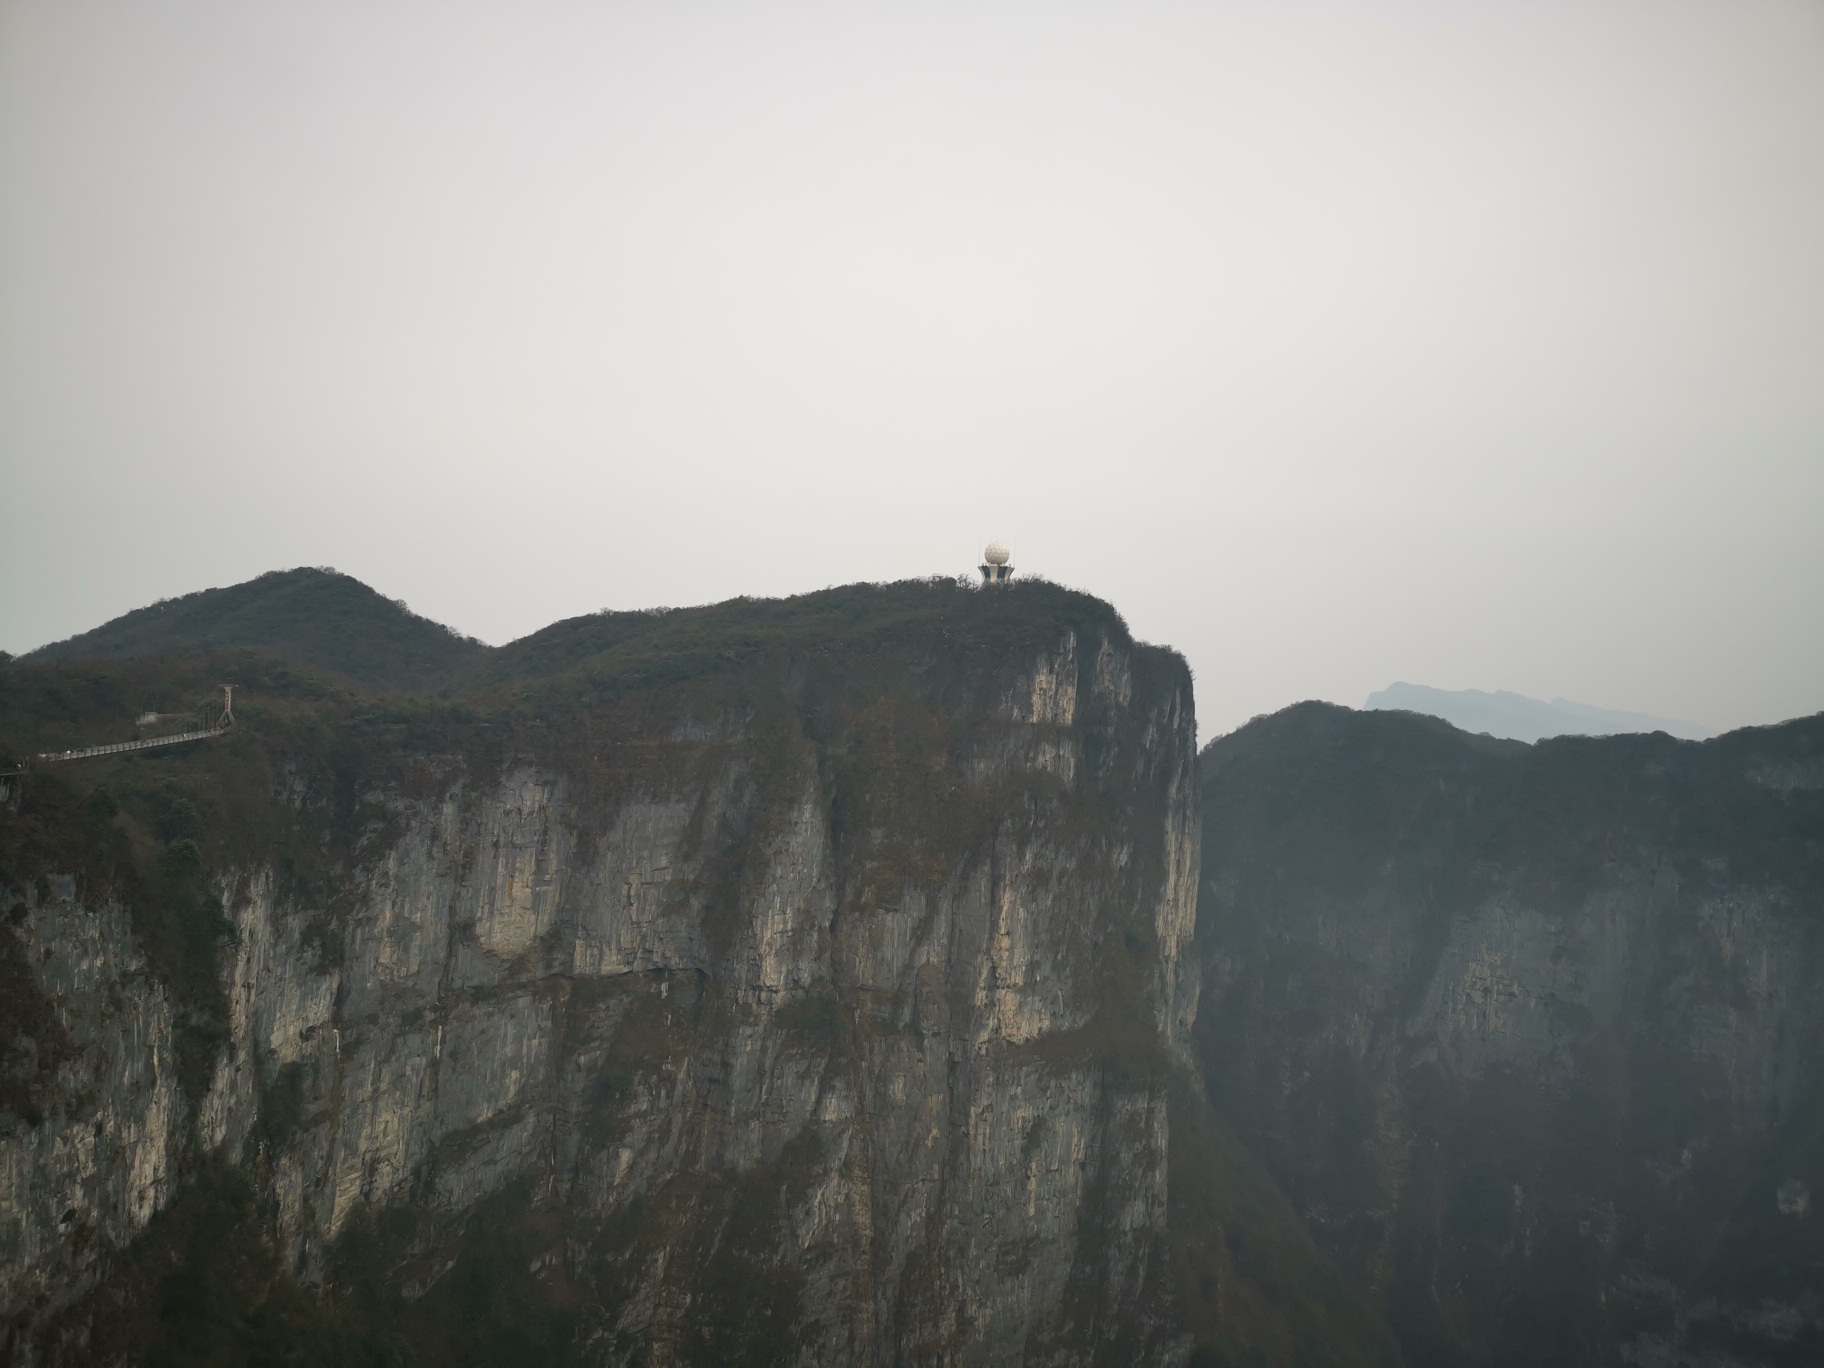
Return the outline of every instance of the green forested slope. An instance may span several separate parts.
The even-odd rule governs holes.
[[[35,650],[21,659],[41,662],[201,653],[232,648],[258,648],[377,689],[433,689],[455,671],[487,655],[488,647],[417,615],[351,577],[330,570],[301,568],[269,573],[239,585],[201,591],[140,608],[82,634]]]

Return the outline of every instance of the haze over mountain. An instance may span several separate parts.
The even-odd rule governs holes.
[[[1367,697],[1366,710],[1401,710],[1436,716],[1465,731],[1530,742],[1561,735],[1601,736],[1662,731],[1681,739],[1704,740],[1720,733],[1700,724],[1639,713],[1604,709],[1559,698],[1546,702],[1508,691],[1444,690],[1400,681]]]
[[[970,571],[991,536],[1012,546],[1016,565],[1115,601],[1137,633],[1187,655],[1207,736],[1302,697],[1356,704],[1392,679],[1496,684],[1736,727],[1824,709],[1824,559],[1824,269],[1824,8],[1814,0],[1286,0],[710,4],[9,0],[0,15],[0,647],[17,654],[147,603],[287,565],[334,564],[460,631],[498,645],[573,615]]]

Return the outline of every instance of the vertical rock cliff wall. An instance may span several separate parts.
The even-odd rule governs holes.
[[[1431,719],[1307,704],[1259,721],[1204,752],[1206,836],[1198,939],[1206,977],[1197,1046],[1214,1105],[1269,1167],[1320,1243],[1378,1305],[1413,1364],[1641,1363],[1726,1365],[1824,1361],[1824,1235],[1809,1194],[1824,1190],[1824,731],[1819,718],[1693,744],[1661,736],[1570,738],[1531,746],[1467,736]]]
[[[333,894],[301,892],[280,863],[244,859],[210,873],[233,931],[219,953],[226,1036],[201,1097],[178,1087],[173,1005],[105,886],[33,878],[9,894],[16,959],[62,1033],[39,1105],[0,1135],[0,1293],[21,1362],[121,1361],[96,1283],[199,1162],[245,1173],[281,1268],[327,1301],[358,1302],[346,1271],[363,1267],[424,1354],[475,1312],[476,1286],[529,1308],[487,1322],[595,1363],[1174,1362],[1191,1348],[1167,1303],[1168,1069],[1187,1056],[1199,977],[1190,961],[1199,833],[1190,679],[1181,662],[1091,615],[957,665],[940,640],[903,644],[883,681],[857,685],[843,662],[802,651],[729,683],[640,704],[550,704],[496,764],[427,756],[410,782],[355,795],[369,825]],[[273,787],[293,812],[351,799],[304,764]]]

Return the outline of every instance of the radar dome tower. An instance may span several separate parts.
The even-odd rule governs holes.
[[[1009,563],[1010,553],[1006,547],[997,541],[989,544],[983,554],[985,563],[979,567],[985,585],[1005,585],[1010,582],[1014,569]]]

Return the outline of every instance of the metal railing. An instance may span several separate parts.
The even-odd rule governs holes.
[[[40,753],[33,758],[42,762],[57,762],[133,751],[211,738],[221,734],[223,729],[209,729],[51,753]]]
[[[40,762],[59,762],[146,749],[207,739],[223,734],[233,726],[232,697],[233,685],[224,685],[221,711],[215,714],[213,704],[205,705],[207,726],[181,733],[56,752],[37,754],[34,759]]]

